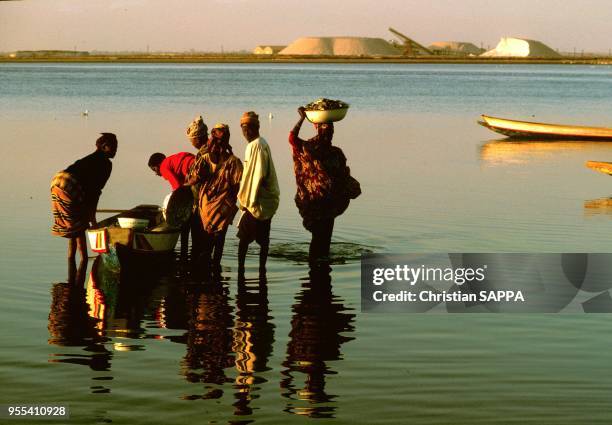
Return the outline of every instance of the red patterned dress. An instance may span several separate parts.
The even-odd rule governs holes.
[[[293,130],[289,135],[289,140],[292,150],[297,188],[295,199],[296,204],[301,215],[306,229],[311,230],[314,222],[332,219],[342,214],[348,207],[350,199],[346,192],[346,182],[351,173],[346,164],[346,158],[341,149],[328,142],[319,141],[319,135],[305,141],[299,138]]]

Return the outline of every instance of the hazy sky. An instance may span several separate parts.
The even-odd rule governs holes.
[[[178,51],[193,49],[200,51],[219,51],[252,50],[257,44],[287,44],[301,36],[369,36],[393,39],[387,28],[392,26],[423,44],[446,40],[469,41],[475,44],[494,47],[502,35],[538,39],[553,48],[565,51],[579,50],[605,52],[612,48],[612,0],[340,0],[173,0],[40,0],[0,1],[0,51],[35,49],[124,50],[146,50],[148,44],[151,51],[167,50]]]

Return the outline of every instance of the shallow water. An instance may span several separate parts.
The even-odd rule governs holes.
[[[464,65],[221,65],[1,64],[0,69],[0,136],[5,153],[0,173],[2,243],[0,247],[2,329],[0,363],[3,402],[68,402],[72,413],[71,423],[301,423],[300,417],[331,418],[338,423],[526,423],[537,424],[606,423],[611,387],[609,316],[504,315],[448,316],[360,314],[358,256],[363,252],[609,252],[611,179],[583,167],[586,160],[612,161],[612,143],[508,143],[475,123],[480,113],[541,121],[611,126],[612,67]],[[98,132],[114,131],[121,144],[100,203],[103,208],[124,208],[143,203],[160,203],[170,187],[145,167],[150,153],[192,150],[183,133],[193,116],[201,112],[209,125],[221,120],[230,124],[234,149],[242,158],[244,145],[238,124],[241,113],[252,108],[261,114],[262,132],[272,147],[282,194],[280,210],[274,220],[266,286],[256,281],[256,249],[249,258],[246,283],[237,283],[235,228],[227,236],[222,285],[202,286],[193,281],[179,264],[163,277],[140,276],[120,283],[108,275],[100,287],[90,283],[91,261],[83,291],[66,286],[65,240],[49,236],[48,183],[53,174],[91,151]],[[352,104],[347,118],[336,126],[335,144],[341,146],[364,193],[335,224],[332,276],[309,276],[305,260],[308,238],[293,203],[294,183],[286,135],[297,119],[296,107],[321,96],[338,98]]]

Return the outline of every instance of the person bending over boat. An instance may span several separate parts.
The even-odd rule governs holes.
[[[187,184],[187,175],[196,157],[192,154],[187,152],[180,152],[167,157],[162,153],[153,153],[149,159],[148,165],[155,174],[164,178],[170,183],[173,192]],[[187,253],[190,229],[190,225],[188,221],[181,229],[181,254],[186,257]]]
[[[302,217],[304,227],[312,233],[312,237],[309,252],[309,260],[312,266],[329,260],[330,247],[335,218],[343,213],[347,208],[351,199],[356,198],[361,192],[358,182],[350,176],[350,170],[346,163],[346,158],[341,149],[332,145],[334,130],[333,123],[314,124],[318,135],[308,140],[299,139],[299,132],[306,116],[304,107],[299,107],[298,111],[300,118],[289,135],[289,141],[292,151],[297,188],[295,202]]]
[[[244,113],[240,121],[243,135],[247,142],[243,171],[238,198],[241,208],[243,212],[239,224],[238,238],[240,239],[239,246],[239,274],[244,275],[246,254],[250,243],[256,241],[260,246],[259,268],[260,276],[265,276],[271,223],[272,218],[278,208],[280,192],[271,152],[268,143],[259,133],[260,124],[257,113],[250,111]]]
[[[170,183],[173,191],[174,191],[186,184],[186,178],[190,168],[194,161],[195,157],[193,154],[186,152],[180,152],[167,157],[162,153],[155,153],[150,156],[148,163],[149,168],[157,175],[162,177]]]
[[[51,195],[51,208],[54,221],[51,231],[53,235],[69,238],[68,251],[69,268],[74,268],[77,247],[81,256],[81,263],[86,263],[88,258],[85,236],[85,230],[92,226],[97,225],[96,216],[96,211],[99,198],[112,170],[112,164],[110,159],[115,157],[118,147],[118,142],[114,133],[102,133],[96,141],[96,151],[78,160],[63,171],[58,172],[53,178],[50,185]]]
[[[242,163],[233,153],[232,148],[229,142],[230,138],[229,126],[220,123],[215,125],[211,132],[211,137],[208,143],[208,152],[204,154],[201,166],[198,172],[198,180],[200,184],[199,201],[199,210],[204,230],[204,239],[202,253],[202,263],[206,274],[212,269],[216,274],[220,273],[220,266],[227,229],[231,223],[238,209],[236,205],[237,197],[243,168]]]

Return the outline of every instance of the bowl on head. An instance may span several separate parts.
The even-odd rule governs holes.
[[[325,110],[307,110],[305,111],[307,119],[311,122],[317,124],[336,122],[342,120],[346,115],[348,110],[348,106],[344,108]]]

